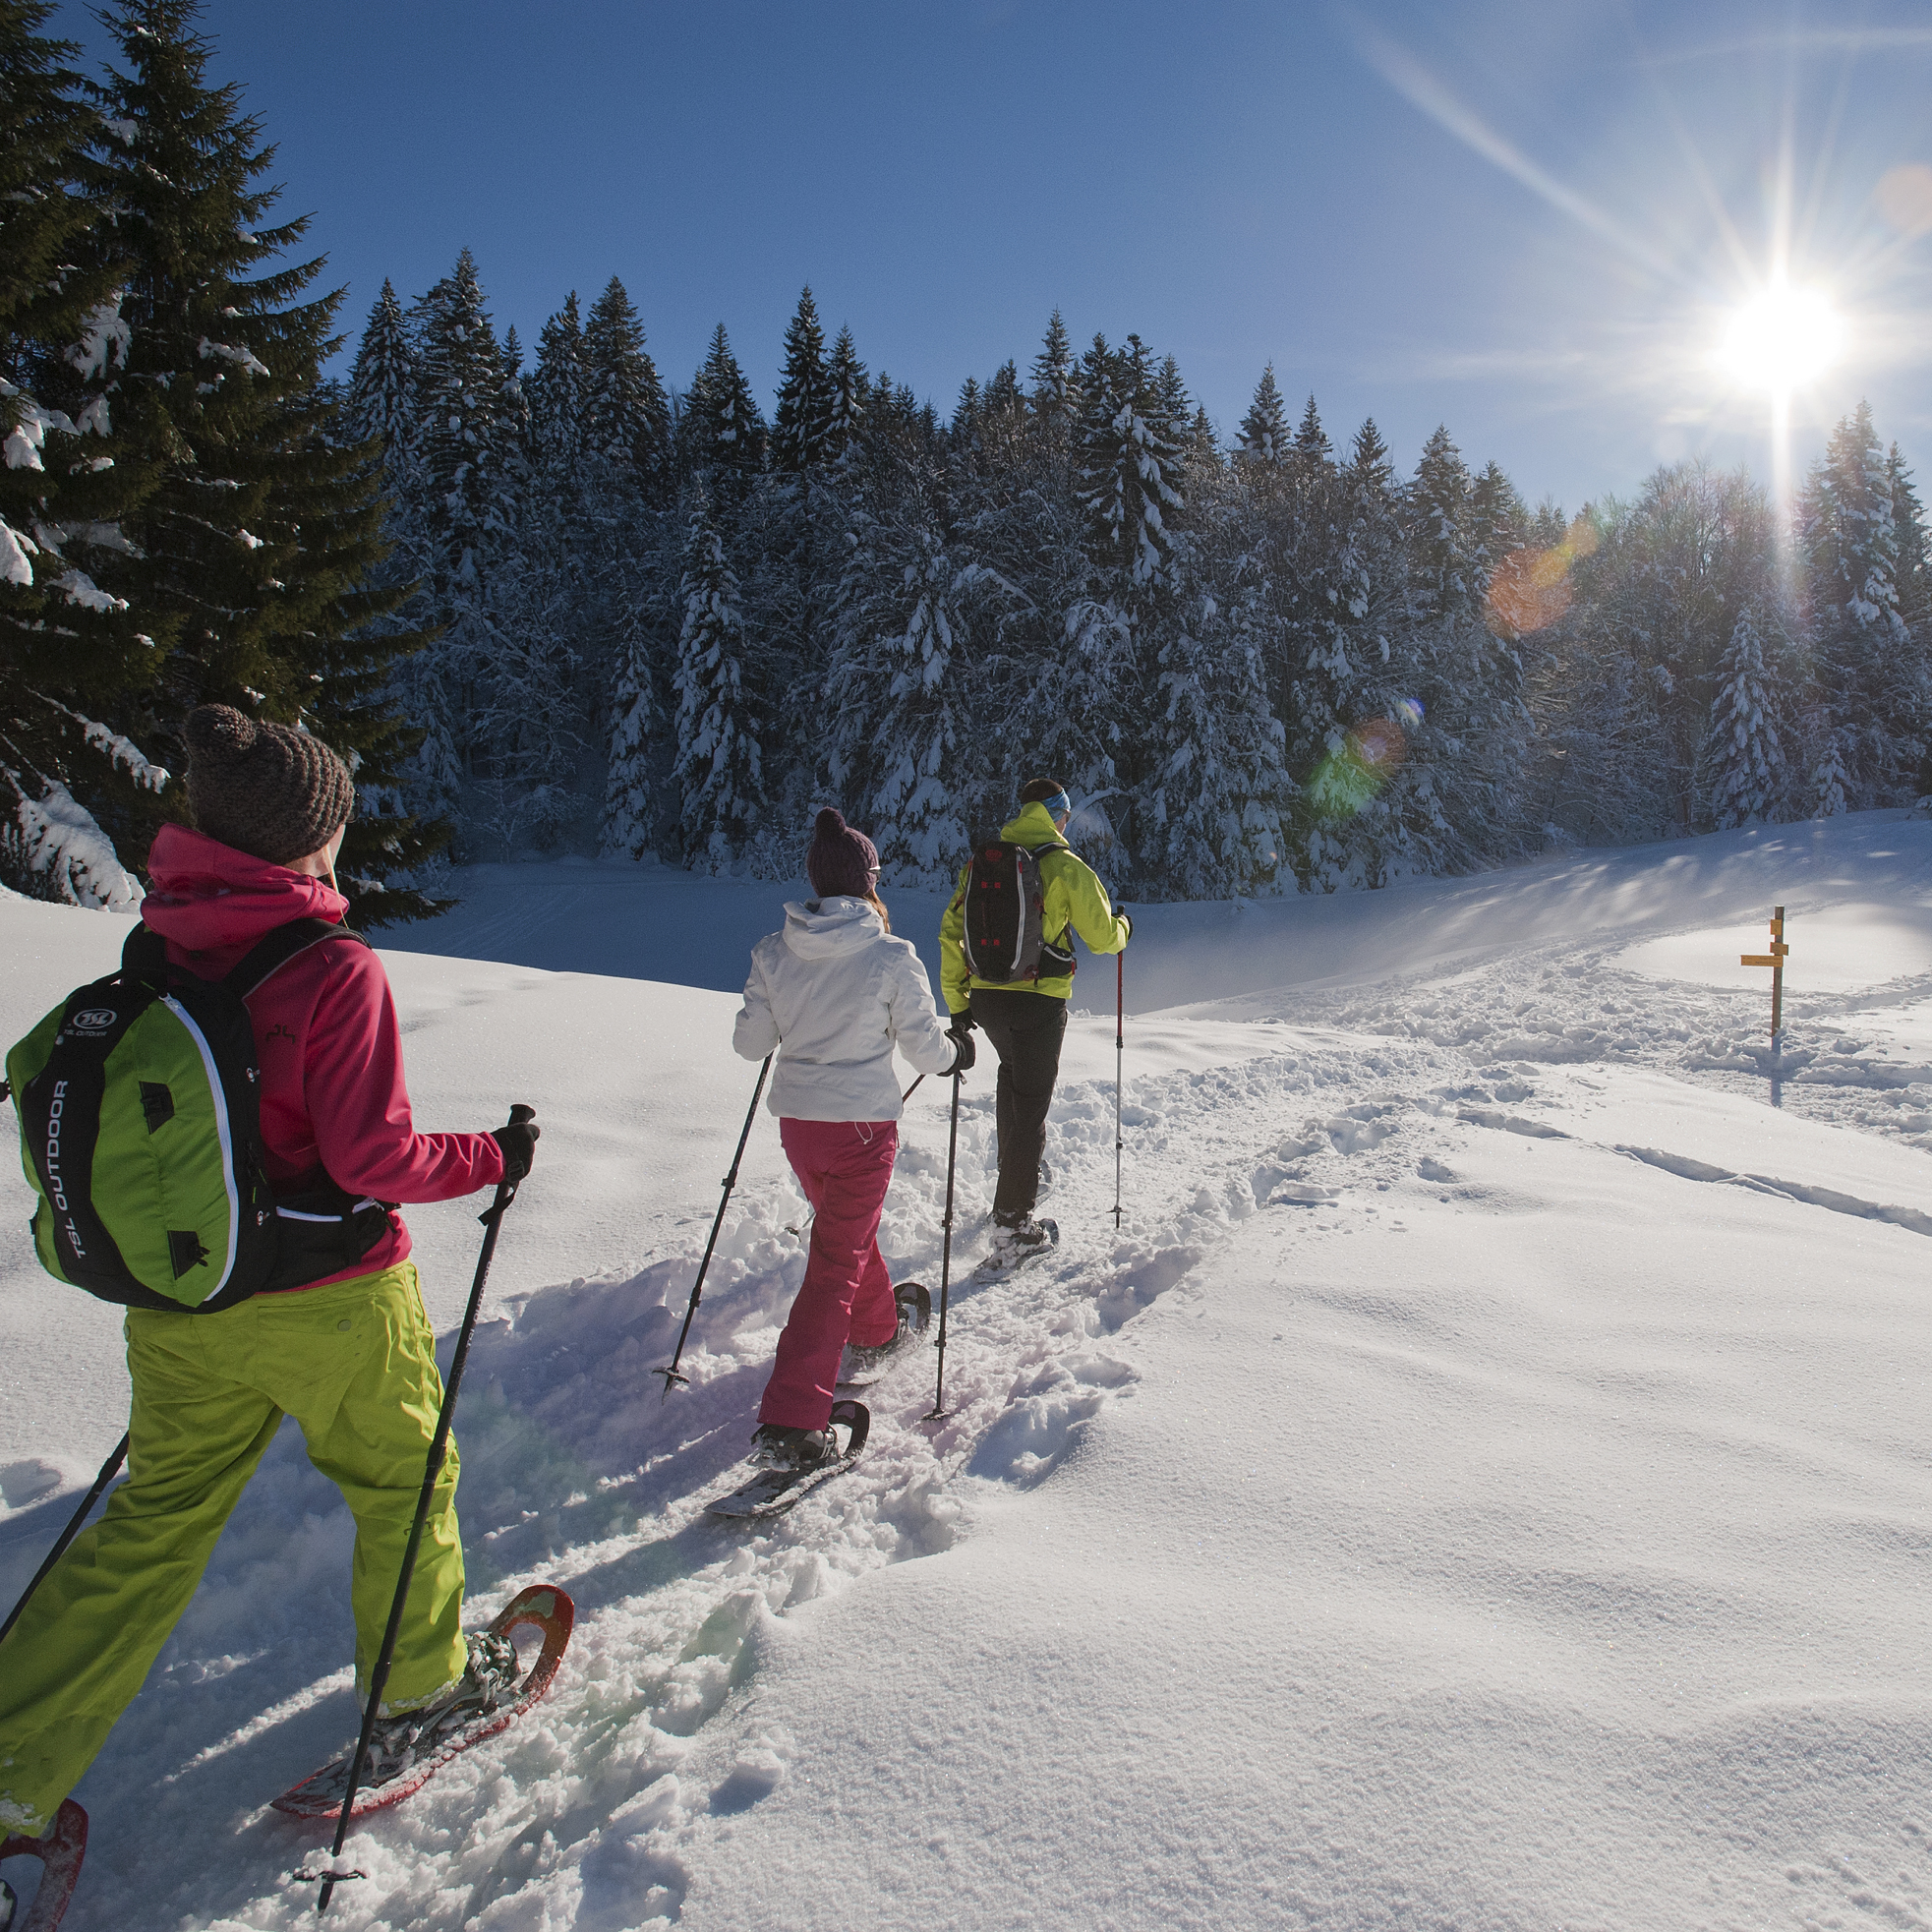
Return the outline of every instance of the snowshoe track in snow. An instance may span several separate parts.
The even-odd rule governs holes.
[[[783,1517],[747,1531],[704,1517],[745,1454],[776,1333],[802,1272],[806,1216],[787,1185],[749,1186],[733,1200],[685,1359],[693,1384],[664,1400],[650,1370],[669,1360],[711,1208],[694,1198],[691,1233],[614,1274],[538,1288],[480,1330],[458,1420],[464,1524],[479,1617],[547,1575],[576,1598],[577,1632],[547,1704],[446,1768],[405,1810],[352,1832],[346,1859],[370,1874],[334,1907],[346,1922],[499,1931],[551,1922],[598,1932],[676,1920],[723,1829],[814,1766],[810,1749],[762,1707],[761,1670],[797,1611],[886,1566],[948,1550],[998,1493],[1047,1485],[1138,1378],[1132,1323],[1166,1296],[1207,1320],[1206,1260],[1239,1225],[1265,1214],[1286,1282],[1308,1304],[1368,1318],[1393,1351],[1430,1346],[1430,1320],[1401,1283],[1338,1288],[1324,1258],[1371,1226],[1405,1233],[1418,1206],[1521,1216],[1545,1205],[1538,1168],[1618,1150],[1687,1179],[1785,1195],[1781,1214],[1873,1218],[1912,1196],[1775,1155],[1672,1136],[1668,1106],[1711,1089],[1762,1098],[1771,1068],[1760,993],[1645,979],[1598,940],[1541,947],[1410,982],[1253,996],[1253,1046],[1222,1046],[1212,1064],[1149,1073],[1129,1021],[1129,1217],[1114,1233],[1112,1079],[1066,1079],[1049,1123],[1060,1248],[994,1281],[971,1280],[984,1238],[956,1249],[947,1369],[948,1421],[921,1428],[932,1394],[932,1347],[909,1348],[866,1392],[873,1428],[864,1461]],[[318,1680],[314,1658],[347,1655],[347,1618],[335,1608],[350,1550],[347,1516],[286,1434],[270,1450],[181,1630],[94,1776],[122,1817],[151,1817],[140,1840],[99,1842],[69,1926],[250,1927],[303,1924],[314,1899],[274,1889],[311,1840],[265,1812],[242,1822],[236,1848],[206,1874],[153,1855],[229,1812],[230,1787],[272,1790],[337,1744],[353,1710],[344,1669]],[[1782,1072],[1787,1126],[1827,1121],[1916,1149],[1932,1146],[1932,1071],[1912,1029],[1932,1003],[1932,974],[1862,1001],[1791,988]],[[936,1281],[946,1107],[923,1089],[910,1110],[881,1239],[894,1269]],[[1896,1907],[1914,1891],[1822,1857],[1791,1866],[1792,1896],[1822,1922]],[[991,1196],[991,1069],[961,1111],[961,1199]],[[41,1495],[38,1464],[0,1470],[23,1534],[72,1506]],[[1610,1089],[1655,1098],[1661,1125],[1593,1135],[1593,1112]],[[1112,1071],[1112,1018],[1075,1021]],[[1879,1219],[1866,1238],[1910,1244],[1921,1229]],[[304,1598],[279,1626],[261,1628],[259,1606]]]

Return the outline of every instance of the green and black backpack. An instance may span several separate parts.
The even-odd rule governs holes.
[[[353,1266],[386,1231],[388,1203],[356,1200],[335,1186],[278,1200],[267,1178],[260,1122],[261,1071],[246,998],[291,959],[326,940],[368,943],[341,925],[302,918],[274,929],[220,981],[205,981],[169,963],[161,937],[140,924],[128,938],[119,971],[75,990],[6,1056],[6,1075],[22,1124],[23,1165],[37,1198],[31,1223],[38,1259],[52,1275],[109,1302],[144,1309],[212,1313],[261,1292],[295,1287]]]

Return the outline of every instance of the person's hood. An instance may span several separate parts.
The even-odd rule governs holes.
[[[788,950],[803,961],[821,961],[859,951],[882,935],[885,929],[877,911],[864,900],[847,897],[827,897],[813,902],[787,902],[783,937]]]
[[[1002,828],[1001,838],[1004,843],[1031,848],[1047,845],[1066,847],[1067,842],[1062,834],[1056,829],[1044,803],[1036,800],[1025,804],[1016,816]]]
[[[168,941],[192,953],[250,947],[286,921],[307,917],[339,923],[348,909],[345,898],[321,879],[261,860],[182,825],[168,824],[156,835],[148,858],[149,889],[141,906],[142,921]]]

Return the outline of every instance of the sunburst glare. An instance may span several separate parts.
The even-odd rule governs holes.
[[[1839,359],[1844,345],[1844,322],[1822,291],[1775,282],[1737,311],[1728,324],[1719,354],[1720,365],[1741,385],[1778,394],[1791,391],[1817,379]]]

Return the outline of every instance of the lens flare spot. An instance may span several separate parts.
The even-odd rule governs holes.
[[[1891,224],[1910,238],[1932,233],[1932,165],[1906,164],[1890,170],[1879,182],[1876,197],[1881,213]]]
[[[1844,324],[1822,291],[1775,283],[1737,311],[1727,331],[1719,357],[1723,367],[1742,385],[1774,391],[1787,391],[1816,378],[1835,362],[1843,345]]]
[[[1572,602],[1571,565],[1579,557],[1593,554],[1600,541],[1595,527],[1585,516],[1575,518],[1561,543],[1545,549],[1524,549],[1506,555],[1493,574],[1488,596],[1488,625],[1496,636],[1511,641],[1542,630],[1565,615]]]
[[[1350,729],[1323,758],[1307,785],[1311,801],[1322,818],[1332,820],[1356,816],[1374,800],[1405,759],[1409,748],[1403,725],[1396,716],[1369,720]],[[1422,723],[1423,707],[1417,700],[1404,698],[1393,707],[1412,731]]]

